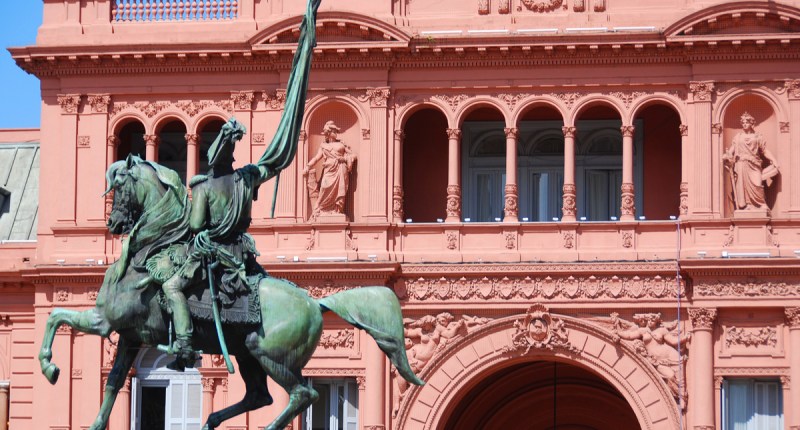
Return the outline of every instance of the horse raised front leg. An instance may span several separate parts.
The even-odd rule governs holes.
[[[56,384],[60,373],[59,369],[55,364],[51,363],[52,355],[52,347],[57,330],[61,325],[65,324],[81,332],[106,337],[110,334],[111,328],[107,320],[102,316],[97,308],[93,308],[82,312],[57,308],[51,312],[47,321],[44,338],[39,355],[39,359],[42,372],[51,384]]]
[[[118,393],[123,386],[125,382],[130,369],[137,355],[139,344],[132,345],[121,336],[118,345],[117,354],[112,369],[109,374],[108,378],[104,391],[104,398],[96,419],[89,430],[105,430]]]
[[[246,385],[246,391],[243,399],[237,403],[214,413],[210,414],[203,430],[214,430],[224,421],[246,412],[248,412],[272,404],[273,400],[268,391],[266,381],[267,374],[255,358],[248,355],[236,356],[240,374]]]

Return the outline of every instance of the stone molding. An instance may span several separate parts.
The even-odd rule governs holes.
[[[455,274],[442,276],[416,276],[406,277],[397,284],[396,290],[399,297],[414,302],[438,302],[476,300],[511,300],[523,302],[531,299],[594,300],[598,298],[625,299],[675,300],[675,276],[647,275],[621,275],[575,275],[530,276],[516,275],[505,276],[500,274],[485,276],[463,276]],[[680,280],[681,297],[685,296],[685,282]]]

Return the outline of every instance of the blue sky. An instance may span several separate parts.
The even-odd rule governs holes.
[[[35,77],[26,73],[17,66],[6,49],[10,46],[20,46],[31,45],[35,43],[37,29],[41,25],[43,4],[41,0],[5,0],[0,8],[0,76],[3,80],[0,84],[0,128],[38,128],[40,124],[40,93],[39,80]]]

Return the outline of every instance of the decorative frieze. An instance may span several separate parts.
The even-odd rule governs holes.
[[[726,329],[725,338],[725,345],[727,349],[733,346],[756,347],[762,346],[765,347],[775,347],[778,342],[776,328],[772,327],[750,328],[732,326]]]
[[[81,94],[62,94],[57,96],[57,100],[61,108],[62,114],[77,114],[81,99]]]
[[[552,316],[543,304],[535,304],[528,309],[524,317],[514,321],[515,332],[511,335],[511,345],[504,347],[504,352],[519,352],[525,349],[520,355],[527,355],[531,349],[559,350],[577,354],[579,349],[570,343],[569,334],[563,321],[559,318]]]
[[[633,101],[642,96],[643,96],[649,93],[637,91],[632,92],[611,92],[607,94],[622,101],[627,110],[631,107]]]
[[[281,110],[285,107],[286,95],[286,90],[279,89],[271,92],[266,91],[262,92],[262,98],[265,103],[267,109],[275,111]]]
[[[712,330],[717,316],[717,310],[712,308],[689,308],[688,311],[693,326],[695,330]]]
[[[567,108],[568,110],[572,109],[575,103],[581,96],[581,94],[576,92],[568,92],[566,93],[555,93],[555,96],[561,100]]]
[[[757,282],[743,282],[731,280],[721,280],[716,282],[699,282],[694,285],[694,296],[701,297],[775,297],[800,296],[800,283],[793,283],[773,281]]]
[[[213,105],[211,101],[204,100],[206,101],[178,101],[175,105],[191,117],[195,116],[205,109]]]
[[[353,349],[355,342],[355,329],[340,329],[342,330],[330,331],[324,331],[320,338],[319,345],[320,346],[325,349]]]
[[[137,102],[132,105],[149,118],[153,117],[166,108],[171,104],[168,102],[157,102]]]
[[[676,294],[676,281],[674,277],[650,276],[619,276],[615,275],[603,276],[575,276],[571,275],[553,276],[509,276],[497,275],[468,277],[462,276],[425,276],[414,278],[408,278],[398,286],[398,294],[401,298],[413,301],[487,300],[503,300],[558,299],[569,300],[582,299],[591,300],[599,298],[622,299],[673,299]],[[685,297],[685,284],[683,280],[680,280],[680,295]]]

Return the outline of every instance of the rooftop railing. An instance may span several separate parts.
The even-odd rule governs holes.
[[[239,0],[115,0],[112,9],[112,19],[116,22],[143,22],[176,21],[208,21],[231,20],[236,19],[239,14]]]

